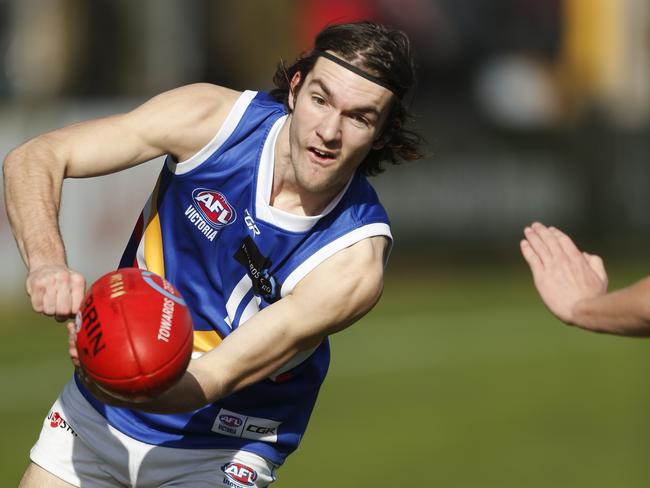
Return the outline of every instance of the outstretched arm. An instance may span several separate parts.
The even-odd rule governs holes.
[[[178,384],[151,402],[128,404],[102,394],[91,383],[86,384],[102,401],[113,405],[130,407],[158,413],[170,413],[194,410],[269,377],[298,353],[315,348],[328,335],[346,328],[367,313],[379,300],[383,284],[383,258],[386,242],[385,237],[373,237],[362,241],[337,253],[321,264],[298,283],[292,293],[262,310],[236,329],[217,347],[200,358],[191,361],[187,371]],[[73,335],[70,336],[73,360],[76,356]]]
[[[10,222],[21,254],[28,269],[26,285],[34,310],[62,318],[74,315],[78,309],[84,292],[84,278],[67,267],[64,248],[58,226],[58,217],[63,179],[96,176],[122,170],[166,153],[171,154],[182,160],[190,156],[208,142],[217,131],[237,95],[234,91],[206,84],[198,84],[181,88],[159,95],[129,113],[81,123],[53,131],[34,138],[9,153],[4,162],[5,199]]]
[[[600,257],[581,252],[567,235],[553,227],[547,227],[539,223],[535,223],[524,229],[525,239],[521,241],[521,251],[531,269],[535,285],[544,303],[554,315],[566,323],[592,331],[630,336],[650,336],[650,276],[628,287],[611,293],[607,293],[608,278],[603,263]]]

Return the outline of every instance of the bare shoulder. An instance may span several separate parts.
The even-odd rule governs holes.
[[[386,253],[388,248],[388,238],[383,236],[375,236],[363,239],[352,245],[337,252],[317,266],[296,285],[294,292],[299,292],[303,289],[314,287],[322,290],[322,284],[326,282],[331,283],[331,292],[347,294],[349,292],[344,289],[349,288],[359,289],[361,287],[375,288],[383,283],[383,273]]]
[[[384,257],[388,242],[386,237],[378,236],[364,239],[336,253],[315,268],[302,279],[285,299],[289,299],[297,311],[296,316],[311,318],[311,330],[308,335],[319,338],[343,330],[371,310],[380,299],[383,289],[383,279]]]
[[[327,295],[344,297],[344,301],[351,305],[357,300],[362,302],[373,301],[381,292],[383,285],[383,276],[385,256],[388,246],[388,238],[381,236],[377,236],[364,239],[346,248],[339,251],[324,261],[309,273],[299,282],[294,290],[296,294],[306,293],[310,294],[314,290],[321,296]]]
[[[334,255],[332,265],[338,269],[337,273],[341,278],[341,285],[346,284],[359,293],[366,293],[373,295],[380,292],[383,287],[384,266],[389,244],[388,238],[383,236],[374,236],[362,240]]]
[[[156,134],[158,140],[150,142],[161,144],[164,151],[173,154],[180,161],[188,158],[208,143],[218,131],[241,93],[235,90],[220,86],[206,83],[197,83],[184,86],[159,94],[126,115],[136,126],[149,128],[153,125],[159,126],[149,133]]]
[[[354,273],[366,270],[371,266],[383,270],[383,265],[385,261],[385,254],[387,251],[389,242],[387,237],[383,236],[375,236],[363,239],[333,255],[333,260],[337,261],[337,265],[344,267]]]
[[[199,113],[203,110],[208,109],[217,110],[232,105],[239,96],[241,92],[222,86],[206,83],[196,83],[179,87],[162,93],[152,98],[150,102],[161,103],[173,105],[179,105],[186,109],[190,109],[193,113]]]

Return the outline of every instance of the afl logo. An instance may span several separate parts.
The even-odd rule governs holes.
[[[224,424],[230,427],[236,427],[234,428],[241,426],[243,422],[240,418],[225,414],[218,417],[222,424]]]
[[[243,486],[254,486],[255,482],[258,477],[257,472],[252,468],[244,464],[237,462],[232,462],[225,465],[221,468],[228,478]]]
[[[228,202],[225,196],[219,192],[203,188],[198,188],[193,191],[192,196],[194,205],[196,209],[204,218],[206,223],[212,228],[217,229],[230,224],[236,220],[236,213],[234,209]]]

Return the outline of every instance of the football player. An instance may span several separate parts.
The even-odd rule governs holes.
[[[77,124],[36,137],[11,152],[4,163],[7,207],[18,245],[29,272],[26,285],[34,310],[63,320],[77,313],[85,289],[84,277],[68,267],[57,221],[63,179],[89,177],[123,170],[161,155],[167,155],[160,176],[127,244],[119,266],[144,268],[164,276],[182,293],[192,313],[194,325],[194,357],[180,382],[162,395],[145,403],[127,404],[102,393],[81,374],[75,374],[50,410],[71,429],[53,428],[47,418],[20,486],[265,486],[274,480],[274,470],[296,449],[304,433],[329,361],[328,336],[353,324],[376,304],[382,292],[383,271],[392,241],[388,218],[366,176],[382,171],[382,164],[420,158],[420,137],[405,128],[407,95],[415,82],[409,39],[401,32],[368,22],[329,26],[316,37],[314,47],[290,66],[280,66],[274,77],[276,88],[270,94],[203,84],[188,85],[159,95],[129,113]],[[73,326],[69,325],[71,359],[78,365]]]

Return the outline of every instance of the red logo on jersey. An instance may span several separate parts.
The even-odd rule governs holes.
[[[204,218],[207,224],[216,229],[232,223],[236,220],[236,213],[234,209],[229,203],[226,198],[222,193],[212,190],[202,188],[198,188],[193,191],[192,195],[195,207]]]
[[[50,427],[55,429],[59,428],[64,430],[76,437],[77,433],[74,430],[66,421],[60,414],[59,412],[55,411],[50,411],[46,419],[50,421]]]
[[[64,420],[60,415],[58,412],[54,412],[51,414],[50,421],[50,426],[53,428],[59,427]]]
[[[232,462],[225,465],[221,468],[228,478],[244,486],[253,486],[258,476],[254,469],[244,464],[236,462]]]

